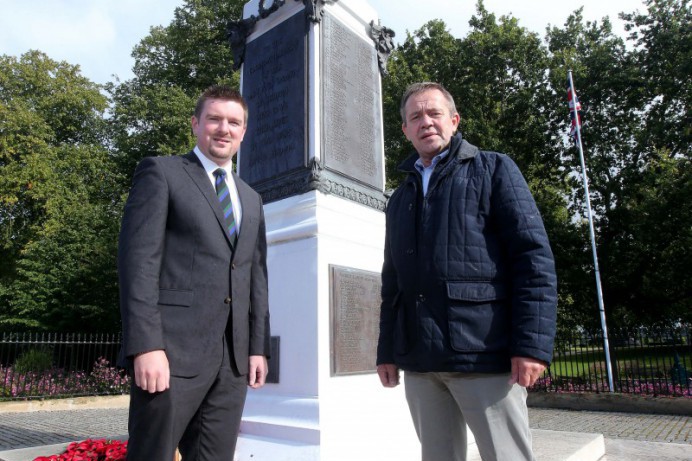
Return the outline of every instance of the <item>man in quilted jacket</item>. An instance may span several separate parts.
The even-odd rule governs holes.
[[[383,387],[399,385],[399,370],[404,370],[405,391],[413,422],[422,446],[422,460],[462,461],[466,459],[466,425],[472,431],[483,460],[533,460],[526,402],[527,387],[533,385],[551,361],[556,322],[557,290],[553,256],[539,211],[519,169],[507,155],[479,150],[456,133],[460,119],[452,95],[440,84],[427,82],[410,85],[401,101],[402,130],[417,151],[399,167],[409,175],[391,196],[386,209],[386,236],[382,283],[382,298],[377,369]]]

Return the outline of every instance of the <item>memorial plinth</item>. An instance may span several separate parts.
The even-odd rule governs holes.
[[[270,1],[253,0],[245,5],[243,19],[232,24],[229,29],[236,65],[241,65],[241,90],[249,105],[248,129],[239,154],[238,173],[263,196],[267,227],[269,286],[272,332],[280,338],[280,370],[276,381],[257,391],[249,391],[236,457],[239,461],[387,460],[412,461],[420,458],[420,448],[410,419],[402,386],[392,390],[383,388],[375,371],[375,351],[378,332],[381,271],[384,241],[384,157],[380,74],[387,41],[374,10],[364,0]]]

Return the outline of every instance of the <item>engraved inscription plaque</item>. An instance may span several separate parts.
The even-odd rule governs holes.
[[[372,372],[376,370],[376,353],[379,330],[379,324],[381,276],[377,273],[338,266],[330,265],[331,321],[331,351],[332,375],[340,375]]]
[[[326,12],[323,18],[322,60],[323,134],[322,145],[325,167],[337,172],[378,190],[383,190],[383,156],[382,151],[381,100],[377,54],[371,41],[358,36],[330,14]]]
[[[306,52],[305,17],[299,12],[247,44],[243,70],[243,94],[247,101],[249,112],[248,126],[239,155],[239,171],[242,178],[252,186],[306,165]]]

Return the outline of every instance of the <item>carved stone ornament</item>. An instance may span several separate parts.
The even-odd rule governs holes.
[[[246,39],[251,33],[258,19],[257,17],[253,15],[249,18],[229,22],[227,28],[227,37],[231,46],[233,57],[233,70],[239,70],[244,60],[246,45]]]
[[[373,20],[369,23],[371,27],[370,31],[370,35],[375,44],[376,52],[377,50],[379,68],[382,75],[388,75],[387,68],[387,62],[390,55],[394,48],[393,38],[395,34],[393,30],[379,24],[375,24]]]
[[[310,169],[310,173],[308,181],[308,189],[318,189],[321,178],[321,173],[323,169],[322,165],[314,158],[312,158],[309,165]]]
[[[261,18],[265,18],[276,11],[279,8],[285,4],[285,0],[269,0],[273,2],[269,8],[265,7],[266,0],[260,0],[259,7],[259,13]]]
[[[231,45],[233,56],[233,70],[239,70],[244,60],[246,39],[252,32],[258,20],[266,18],[283,6],[286,0],[272,0],[271,6],[267,8],[265,5],[269,0],[260,0],[259,7],[259,18],[253,15],[249,18],[236,21],[229,21],[227,28],[227,38]],[[324,12],[322,7],[326,4],[334,4],[339,0],[302,0],[305,5],[305,15],[309,22],[319,23]]]
[[[309,21],[315,23],[319,23],[324,13],[323,8],[325,4],[334,4],[339,0],[303,0],[304,4],[305,4],[306,16]]]
[[[340,175],[327,170],[317,161],[312,158],[307,168],[300,169],[282,177],[252,186],[262,197],[264,203],[270,203],[284,198],[302,194],[311,191],[316,190],[326,194],[335,195],[380,211],[384,211],[387,197],[385,194],[360,185]]]

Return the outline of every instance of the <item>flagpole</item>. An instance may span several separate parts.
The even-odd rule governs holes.
[[[568,70],[569,87],[572,102],[570,109],[576,121],[576,140],[580,156],[581,167],[583,174],[583,183],[585,194],[592,251],[594,264],[598,302],[601,324],[603,333],[609,389],[611,393],[614,392],[612,365],[610,355],[609,342],[606,321],[604,304],[603,300],[601,282],[597,253],[595,236],[590,199],[587,173],[581,138],[581,121],[577,109],[577,98],[573,82],[572,71]]]

